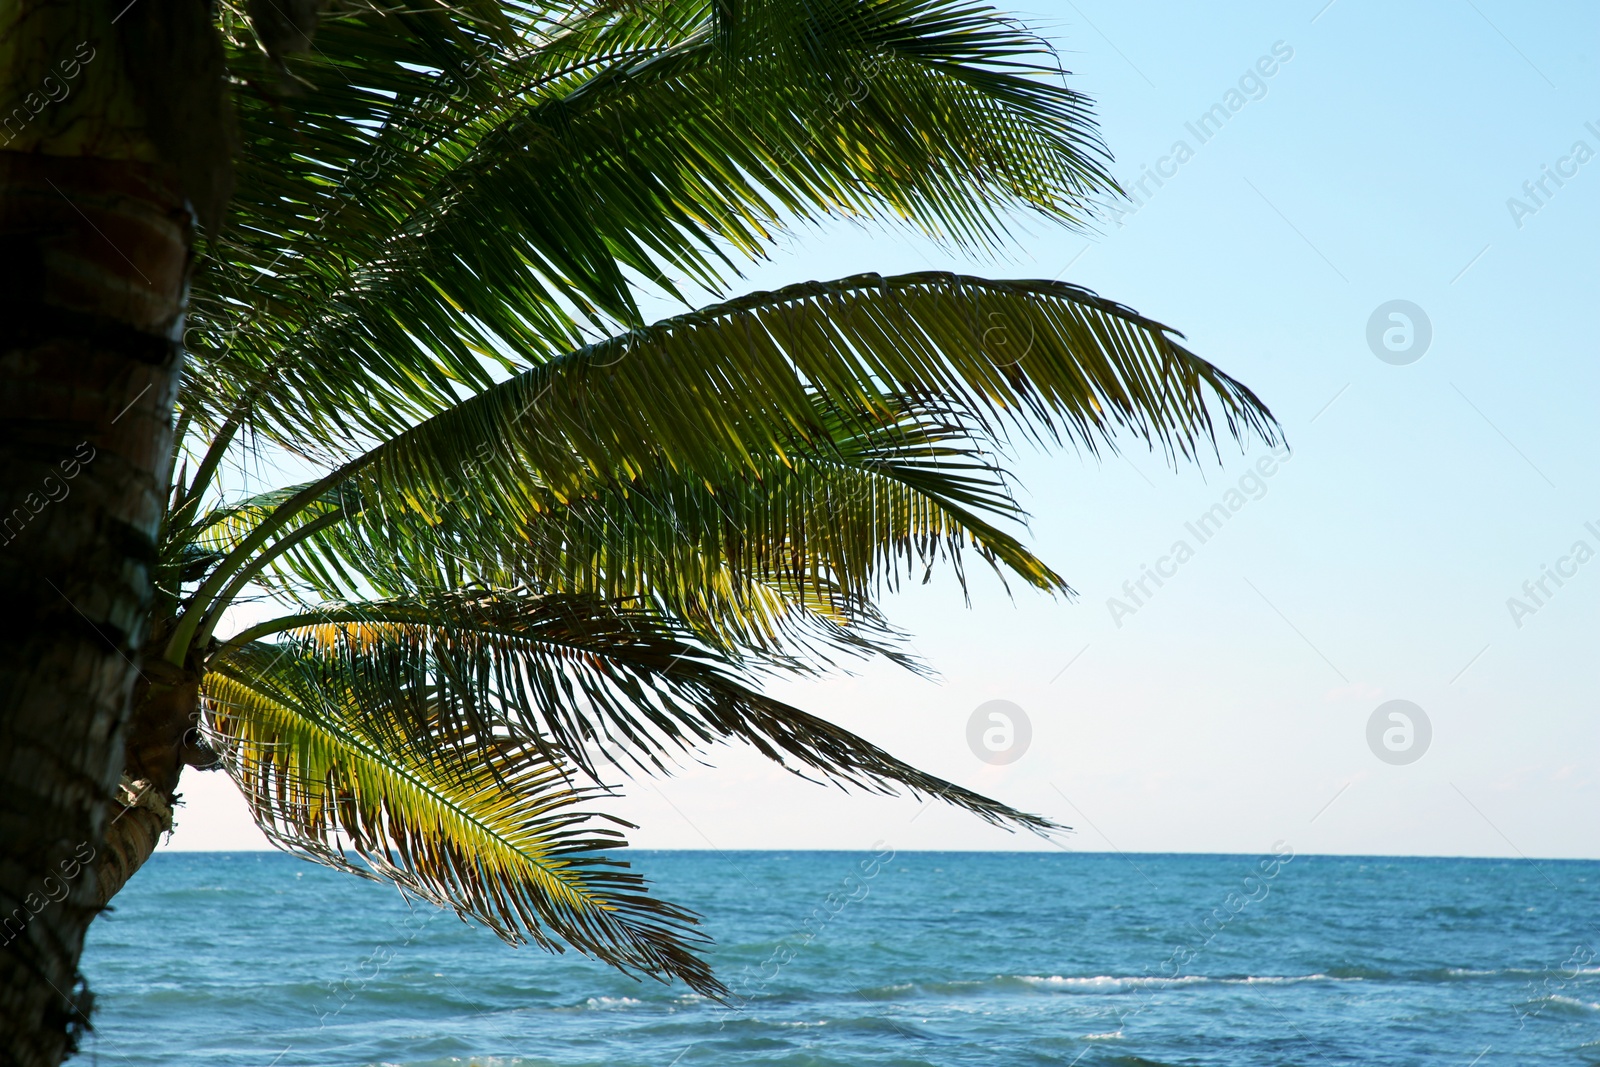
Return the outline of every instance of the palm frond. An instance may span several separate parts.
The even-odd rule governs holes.
[[[564,943],[627,971],[680,979],[712,997],[726,992],[694,950],[705,939],[692,932],[693,915],[647,894],[642,878],[606,853],[622,843],[618,830],[590,825],[599,817],[577,809],[598,792],[573,786],[570,772],[543,747],[492,733],[475,733],[426,713],[427,693],[410,694],[420,705],[399,711],[336,658],[310,656],[301,647],[254,644],[231,649],[213,664],[203,686],[209,739],[248,801],[258,824],[276,844],[326,865],[385,881],[488,926],[510,943],[530,941],[557,952]],[[410,742],[391,725],[399,713],[423,728]]]
[[[826,449],[837,436],[824,415],[866,434],[892,415],[892,394],[924,399],[966,422],[977,437],[1068,440],[1093,453],[1127,431],[1172,454],[1191,455],[1202,442],[1215,442],[1214,404],[1232,435],[1276,439],[1275,422],[1249,389],[1181,346],[1167,327],[1073,285],[1042,281],[990,281],[940,272],[884,278],[873,274],[755,294],[590,345],[497,385],[358,457],[323,479],[317,491],[359,476],[380,497],[443,498],[466,476],[482,505],[505,521],[530,522],[541,510],[526,488],[534,484],[564,500],[605,479],[626,480],[663,467],[684,471],[724,469],[731,463],[759,478],[766,458]],[[991,351],[995,331],[1003,331],[1023,358],[1000,363]]]
[[[1086,99],[1064,87],[1049,49],[985,6],[938,0],[761,0],[732,6],[693,2],[605,8],[480,62],[464,44],[448,56],[430,55],[378,19],[347,18],[329,25],[298,70],[312,88],[289,109],[272,98],[244,100],[240,121],[253,150],[239,177],[235,227],[201,266],[191,336],[202,360],[189,389],[202,426],[215,426],[242,403],[281,445],[311,450],[330,437],[385,436],[488,384],[498,367],[545,359],[616,323],[638,324],[628,273],[674,293],[673,271],[715,291],[787,221],[835,214],[905,220],[969,243],[998,238],[1013,205],[1079,222],[1091,197],[1111,189]],[[418,66],[440,72],[432,83],[420,78]],[[455,72],[470,58],[474,75]]]
[[[1046,832],[1055,824],[918,770],[856,734],[760,693],[742,681],[736,667],[646,606],[582,596],[540,596],[517,590],[495,590],[335,605],[261,624],[234,639],[246,643],[276,632],[302,639],[322,657],[331,657],[390,713],[387,721],[411,747],[438,736],[436,718],[475,738],[503,725],[557,759],[569,760],[595,777],[601,759],[659,774],[706,743],[738,739],[803,777],[809,771],[851,787],[891,794],[898,788],[963,808],[994,824]]]
[[[787,622],[800,619],[820,626],[826,644],[883,652],[883,645],[852,642],[851,630],[887,637],[872,598],[905,574],[948,560],[963,581],[962,554],[966,550],[1044,590],[1066,591],[1065,582],[995,523],[1023,520],[999,467],[967,439],[960,423],[924,406],[901,403],[864,431],[820,410],[815,421],[828,432],[826,444],[805,454],[760,457],[760,473],[725,463],[714,470],[677,471],[661,468],[622,482],[597,480],[582,493],[561,499],[531,477],[514,488],[532,502],[536,517],[521,522],[484,503],[512,490],[483,488],[480,458],[465,458],[437,496],[385,494],[355,475],[348,495],[380,501],[309,537],[272,563],[273,583],[327,599],[406,594],[470,584],[653,599],[725,651],[749,644],[771,653]]]
[[[1213,404],[1236,439],[1252,432],[1275,440],[1272,417],[1250,390],[1178,344],[1167,327],[1077,287],[1057,282],[998,282],[940,273],[885,278],[871,275],[756,294],[588,346],[485,390],[345,464],[284,503],[241,544],[237,552],[258,551],[328,493],[348,489],[381,519],[468,494],[484,520],[521,532],[549,511],[549,498],[566,505],[596,485],[619,487],[665,469],[685,479],[730,469],[747,480],[769,474],[773,459],[791,471],[799,457],[837,452],[840,435],[868,435],[899,424],[901,397],[947,413],[980,442],[1018,435],[1073,442],[1091,452],[1113,444],[1116,431],[1131,431],[1174,455],[1191,455],[1202,442],[1216,443]],[[981,547],[1039,585],[1061,581],[996,530]],[[999,362],[986,346],[985,334],[1004,330],[1015,362]],[[196,631],[194,621],[182,623],[167,650],[174,663]],[[196,596],[212,596],[231,575],[221,569]],[[968,515],[961,536],[971,536],[982,519]],[[829,575],[840,584],[854,576],[847,567]]]

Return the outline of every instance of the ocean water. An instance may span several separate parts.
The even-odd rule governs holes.
[[[272,1067],[348,1064],[459,1065],[785,1065],[1307,1065],[1600,1065],[1600,863],[1298,856],[780,852],[634,852],[667,896],[702,912],[717,943],[712,959],[739,999],[725,1007],[655,981],[636,982],[586,959],[507,947],[488,932],[375,885],[275,853],[159,854],[94,926],[83,966],[100,1005],[79,1063]]]

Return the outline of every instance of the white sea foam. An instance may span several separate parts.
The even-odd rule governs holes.
[[[1534,1003],[1540,1003],[1560,1005],[1570,1008],[1592,1011],[1600,1011],[1600,1003],[1588,1002],[1580,999],[1559,994],[1555,994],[1540,999]]]
[[[586,1007],[596,1010],[609,1010],[637,1006],[643,1002],[638,999],[624,996],[615,998],[602,996],[587,998]]]
[[[1035,976],[1031,975],[1009,976],[997,976],[1002,982],[1008,977],[1028,984],[1077,992],[1115,992],[1127,989],[1180,987],[1198,985],[1285,985],[1305,982],[1355,980],[1333,978],[1321,972],[1310,975],[1221,977],[1190,975],[1171,977],[1147,976]]]

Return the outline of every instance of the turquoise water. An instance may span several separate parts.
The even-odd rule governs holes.
[[[717,942],[713,962],[741,1000],[727,1008],[655,982],[638,983],[584,959],[513,948],[424,904],[410,910],[395,891],[276,854],[159,854],[93,928],[83,967],[98,998],[97,1028],[79,1062],[119,1065],[630,1065],[1094,1065],[1600,1064],[1600,863],[1283,856],[781,852],[637,852],[632,857],[672,899],[702,911]]]

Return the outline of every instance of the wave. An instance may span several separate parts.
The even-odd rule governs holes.
[[[641,1006],[643,1002],[636,998],[624,996],[618,997],[601,996],[588,998],[585,1002],[585,1007],[591,1010],[611,1010],[631,1008]]]
[[[913,1000],[926,997],[951,998],[1013,994],[1113,995],[1148,989],[1245,986],[1286,986],[1307,983],[1375,982],[1433,984],[1502,979],[1524,980],[1550,972],[1523,968],[1485,969],[1446,967],[1394,971],[1368,967],[1336,967],[1323,972],[1288,975],[1182,975],[1178,976],[1126,975],[1065,976],[1061,975],[996,975],[985,979],[909,982],[863,988],[855,993],[856,998],[875,1001]],[[1600,975],[1600,969],[1588,968],[1576,973],[1586,976]]]
[[[1489,969],[1454,966],[1431,967],[1413,970],[1394,970],[1360,966],[1328,967],[1328,975],[1339,978],[1428,984],[1487,979],[1526,979],[1557,976],[1567,981],[1600,975],[1600,966],[1574,969],[1558,968],[1531,968],[1513,967]]]
[[[1528,1015],[1537,1015],[1549,1012],[1573,1016],[1580,1016],[1595,1012],[1600,1012],[1600,1004],[1561,994],[1553,994],[1531,1000],[1521,1006],[1522,1013]]]
[[[925,982],[910,982],[860,989],[855,995],[861,999],[890,1001],[913,999],[926,996],[943,997],[979,996],[997,993],[1014,993],[1113,994],[1139,989],[1158,989],[1196,986],[1283,985],[1311,982],[1344,980],[1325,974],[1318,973],[1305,975],[1179,976],[1174,977],[1098,975],[1094,976],[1030,975],[997,975],[987,979]]]

